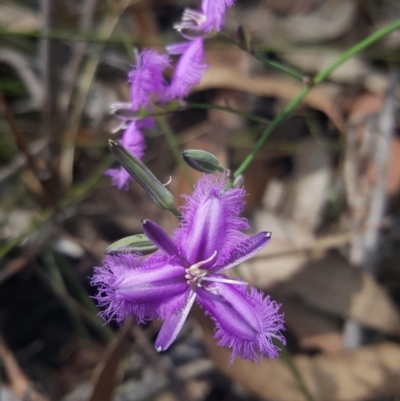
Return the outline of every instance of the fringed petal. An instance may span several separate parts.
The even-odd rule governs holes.
[[[192,88],[199,83],[205,69],[206,69],[205,58],[202,38],[187,42],[184,46],[184,50],[175,68],[173,76],[170,85],[165,93],[164,100],[166,101],[174,99],[181,99],[181,100],[187,96]]]
[[[135,111],[142,107],[146,107],[150,101],[152,95],[160,95],[164,92],[165,88],[163,74],[164,70],[170,66],[170,62],[167,55],[162,55],[153,50],[146,50],[139,54],[137,64],[129,74],[129,81],[131,84],[131,102],[132,110]]]
[[[215,259],[201,268],[207,268],[213,265],[221,265],[230,254],[236,245],[248,237],[239,231],[248,228],[247,220],[238,216],[244,206],[244,199],[245,191],[241,189],[226,189],[227,181],[225,177],[216,177],[203,175],[198,182],[192,195],[184,196],[187,204],[183,208],[183,221],[180,228],[175,231],[174,238],[180,249],[180,254],[186,258],[191,265],[208,259],[217,250],[217,255]]]
[[[180,299],[182,294],[186,292],[188,287],[184,275],[184,270],[181,266],[171,263],[169,259],[159,255],[147,259],[145,264],[140,261],[140,254],[107,255],[102,267],[97,267],[91,283],[99,287],[96,298],[100,306],[104,306],[107,308],[101,312],[101,316],[108,321],[114,318],[118,321],[122,321],[127,315],[135,315],[139,322],[155,319],[163,319],[175,310],[181,307],[184,301]]]
[[[220,265],[215,265],[212,267],[212,271],[217,272],[228,269],[242,263],[252,257],[256,254],[270,241],[271,237],[271,232],[261,232],[237,244],[231,251],[224,261],[224,264]]]
[[[277,357],[280,349],[272,342],[275,338],[285,345],[285,339],[280,332],[283,328],[283,315],[278,313],[280,305],[270,300],[269,296],[263,299],[263,293],[254,288],[246,289],[242,287],[223,283],[215,283],[213,291],[201,288],[196,289],[198,302],[212,318],[216,324],[216,331],[215,335],[219,345],[230,347],[232,351],[230,362],[231,364],[237,355],[244,359],[248,359],[259,362],[262,356],[267,356],[272,359]]]

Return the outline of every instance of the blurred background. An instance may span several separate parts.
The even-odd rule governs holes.
[[[107,246],[125,236],[141,233],[141,218],[153,219],[172,233],[177,221],[151,203],[142,189],[133,183],[127,192],[118,191],[102,173],[114,163],[106,144],[118,122],[110,113],[110,103],[129,100],[128,71],[135,62],[133,48],[161,48],[180,39],[171,26],[178,21],[185,7],[197,8],[200,2],[185,0],[3,0],[0,9],[0,400],[127,401],[254,401],[258,400],[303,401],[400,400],[400,268],[399,264],[400,224],[399,214],[400,166],[399,112],[400,100],[400,31],[396,31],[336,69],[327,81],[314,88],[299,107],[272,133],[245,174],[243,182],[248,193],[245,212],[253,231],[270,230],[273,241],[258,255],[232,272],[265,292],[282,305],[285,314],[287,346],[278,361],[263,360],[260,365],[238,360],[228,368],[229,350],[216,346],[212,323],[196,308],[168,352],[156,354],[153,344],[161,322],[141,326],[129,320],[122,325],[104,324],[91,297],[97,291],[89,285],[94,266],[100,266]],[[392,0],[237,0],[226,16],[224,32],[206,42],[208,70],[181,110],[163,112],[162,122],[146,132],[146,164],[163,183],[173,178],[169,187],[178,200],[181,193],[189,193],[198,176],[182,166],[180,151],[196,148],[212,151],[224,165],[234,170],[243,161],[269,123],[316,73],[330,65],[343,51],[386,24],[400,18],[400,1]],[[271,61],[279,61],[304,77],[303,83],[269,67],[228,40],[227,35],[235,39],[240,24],[248,32],[259,55]]]

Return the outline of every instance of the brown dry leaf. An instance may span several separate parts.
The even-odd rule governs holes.
[[[307,336],[299,340],[299,344],[301,348],[306,349],[319,349],[326,353],[336,354],[344,352],[343,339],[342,333],[338,332],[332,332],[328,333],[325,333]]]
[[[398,310],[383,287],[375,281],[373,277],[351,266],[340,255],[330,254],[325,257],[308,264],[307,268],[300,271],[289,280],[277,286],[270,291],[273,299],[281,303],[286,315],[287,325],[300,335],[309,335],[332,331],[332,327],[322,330],[318,327],[313,328],[306,325],[298,328],[300,310],[304,309],[304,313],[308,311],[317,314],[312,323],[316,318],[321,319],[320,315],[324,314],[333,318],[352,318],[367,327],[394,335],[400,335],[400,322]],[[296,308],[290,307],[294,301]]]
[[[363,347],[352,353],[330,354],[322,354],[314,357],[302,356],[294,356],[293,361],[315,401],[352,401],[372,399],[378,396],[393,395],[400,393],[400,347],[396,344],[387,342],[378,345]],[[228,376],[259,396],[278,401],[304,401],[304,395],[298,390],[296,381],[288,368],[281,359],[272,361],[264,358],[259,366],[247,361],[238,359],[228,368],[230,353],[229,349],[217,346],[213,333],[213,324],[206,318],[199,315],[200,325],[199,329],[207,346],[209,352],[216,365]]]
[[[362,95],[355,99],[351,107],[349,115],[349,121],[354,124],[358,124],[358,135],[362,136],[364,133],[365,125],[370,118],[379,113],[383,106],[384,97],[374,94],[367,93]],[[400,190],[400,140],[394,136],[391,140],[388,167],[386,189],[386,195],[391,196],[396,195]],[[376,182],[376,170],[372,161],[368,161],[367,176],[371,182]]]
[[[400,317],[395,305],[384,287],[377,283],[373,276],[365,273],[362,277],[362,287],[352,298],[349,312],[349,316],[355,319],[364,326],[380,330],[384,332],[396,335],[400,335]]]
[[[230,67],[217,66],[211,63],[206,71],[200,83],[196,88],[197,91],[212,89],[229,89],[253,94],[259,96],[271,96],[287,100],[292,100],[305,87],[302,84],[294,81],[290,78],[277,76],[240,76]],[[313,89],[306,97],[303,102],[310,107],[323,112],[329,117],[334,125],[343,133],[344,123],[339,107],[335,104],[335,97],[338,93],[338,86],[331,84],[321,84]]]

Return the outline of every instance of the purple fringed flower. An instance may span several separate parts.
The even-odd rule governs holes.
[[[200,82],[203,73],[206,68],[203,42],[202,38],[190,41],[167,46],[167,51],[171,54],[181,54],[180,58],[175,68],[173,76],[170,85],[166,90],[164,97],[166,101],[174,99],[182,99],[188,95],[192,87],[196,85]]]
[[[169,56],[160,54],[153,50],[146,50],[137,55],[137,65],[129,74],[129,81],[131,85],[131,109],[136,112],[141,107],[145,107],[150,103],[151,95],[162,96],[165,90],[163,74],[164,70],[170,66]]]
[[[154,123],[153,118],[147,118],[139,121],[134,120],[130,121],[121,138],[121,144],[131,152],[136,157],[141,160],[144,154],[145,148],[145,141],[143,133],[140,131],[144,128],[150,128]],[[112,184],[121,190],[129,190],[129,181],[132,179],[128,172],[121,166],[117,168],[109,169],[104,174],[112,178]]]
[[[250,237],[240,231],[248,228],[248,221],[238,216],[243,208],[245,191],[241,189],[226,189],[226,180],[204,175],[198,183],[192,196],[186,196],[186,205],[183,209],[183,221],[172,238],[157,224],[149,220],[143,221],[143,231],[160,250],[141,262],[138,255],[126,254],[106,257],[103,267],[96,268],[92,283],[99,286],[98,303],[106,308],[101,315],[107,319],[115,318],[120,321],[127,315],[134,314],[140,322],[156,319],[165,320],[155,343],[157,351],[166,350],[178,335],[195,300],[215,322],[218,344],[232,348],[231,363],[236,356],[259,362],[261,356],[278,357],[279,348],[271,342],[274,338],[285,344],[285,340],[279,331],[283,329],[283,315],[278,312],[280,306],[255,288],[248,288],[245,282],[228,278],[224,271],[250,258],[269,242],[271,233],[262,232]]]
[[[174,28],[180,32],[182,36],[190,40],[198,38],[204,38],[213,31],[219,32],[224,26],[226,9],[232,6],[235,0],[203,0],[200,11],[189,9],[185,9],[180,23],[174,25]]]

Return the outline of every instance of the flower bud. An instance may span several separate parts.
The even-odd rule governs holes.
[[[138,235],[129,236],[121,239],[108,246],[104,253],[107,254],[130,253],[140,252],[143,255],[147,255],[157,251],[157,247],[148,239],[146,235],[142,234],[136,234]]]
[[[184,161],[192,168],[198,171],[203,173],[210,174],[216,171],[225,172],[224,168],[220,165],[218,159],[212,154],[208,152],[200,150],[185,150],[182,154]]]
[[[174,198],[170,191],[158,180],[144,164],[117,141],[109,140],[109,149],[117,160],[123,167],[146,191],[150,196],[153,201],[160,209],[164,209],[174,211],[176,210],[174,204]]]

